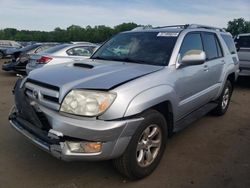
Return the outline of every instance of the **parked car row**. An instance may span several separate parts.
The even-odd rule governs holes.
[[[19,49],[23,47],[22,45],[17,42],[8,40],[0,40],[0,59],[1,59],[7,56],[8,52],[14,49]]]
[[[35,43],[27,46],[23,48],[14,49],[5,52],[5,56],[11,56],[11,60],[2,65],[2,70],[9,71],[26,71],[27,74],[32,70],[46,66],[52,65],[60,63],[66,63],[72,61],[77,61],[82,60],[86,58],[89,58],[98,47],[98,45],[92,43],[86,42],[74,42],[66,44],[50,43]]]
[[[190,24],[190,25],[169,26],[154,28],[143,28],[121,33],[115,36],[106,42],[94,53],[96,46],[92,44],[61,44],[48,49],[40,53],[30,55],[30,61],[27,66],[28,76],[17,80],[14,91],[15,105],[12,109],[9,118],[10,124],[18,131],[39,147],[60,159],[69,161],[80,160],[107,160],[112,159],[115,166],[119,172],[132,179],[139,179],[151,174],[158,165],[164,153],[168,137],[209,112],[217,116],[225,114],[229,106],[234,84],[239,74],[239,60],[232,35],[221,29],[207,26]],[[244,40],[239,35],[238,48],[244,51],[247,46]],[[245,57],[240,60],[245,62]],[[31,69],[43,67],[35,70]],[[62,62],[70,62],[66,64]]]
[[[14,49],[8,54],[12,56],[11,60],[2,65],[2,70],[9,71],[24,71],[26,70],[26,66],[28,62],[30,57],[32,54],[36,54],[41,52],[58,44],[56,43],[34,43],[36,44],[29,45],[23,48],[18,49]]]

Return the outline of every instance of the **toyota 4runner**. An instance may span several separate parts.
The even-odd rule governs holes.
[[[222,29],[206,26],[191,24],[153,28],[140,28],[118,34],[104,44],[87,60],[42,68],[31,72],[28,76],[17,81],[14,89],[15,105],[12,109],[9,118],[11,125],[17,130],[38,146],[54,156],[63,160],[106,160],[113,159],[115,167],[123,174],[132,179],[142,178],[150,174],[157,166],[164,153],[166,143],[168,136],[181,129],[195,120],[211,111],[214,115],[222,115],[227,111],[233,90],[233,85],[238,76],[239,68],[238,59],[232,36]]]

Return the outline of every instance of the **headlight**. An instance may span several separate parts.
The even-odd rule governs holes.
[[[107,110],[114,100],[116,96],[116,94],[108,92],[97,91],[85,90],[71,90],[64,99],[61,106],[60,111],[72,114],[86,116],[95,116],[99,115]]]

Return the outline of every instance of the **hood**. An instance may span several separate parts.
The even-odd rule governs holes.
[[[70,90],[74,88],[94,89],[109,90],[121,84],[132,80],[142,76],[162,69],[164,66],[156,66],[143,64],[129,63],[115,61],[99,60],[94,60],[90,59],[88,60],[80,61],[64,64],[47,66],[33,71],[29,73],[28,79],[29,79],[58,87],[62,90]]]

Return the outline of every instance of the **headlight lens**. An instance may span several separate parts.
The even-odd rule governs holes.
[[[114,93],[98,91],[82,90],[71,90],[67,95],[63,101],[62,105],[61,106],[60,111],[72,114],[86,116],[95,116],[99,115],[107,110],[114,100],[116,96]]]

